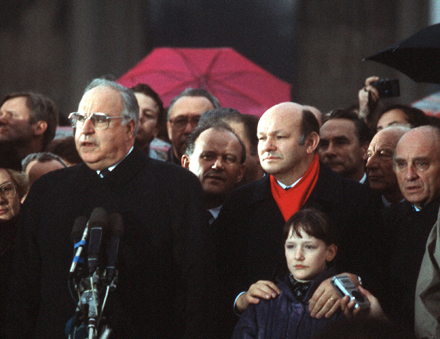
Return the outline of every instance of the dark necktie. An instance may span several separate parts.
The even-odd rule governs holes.
[[[214,220],[214,218],[212,214],[209,210],[206,210],[205,213],[205,217],[209,224],[213,224],[212,223]]]
[[[106,169],[104,169],[100,171],[100,175],[104,178],[108,176],[110,172],[107,167]]]

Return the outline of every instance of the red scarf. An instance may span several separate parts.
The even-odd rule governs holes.
[[[316,184],[320,168],[319,163],[318,155],[315,153],[313,160],[306,172],[297,184],[293,187],[287,190],[283,189],[272,175],[270,175],[271,187],[271,191],[274,198],[285,220],[286,221],[299,210],[300,210],[307,200]]]

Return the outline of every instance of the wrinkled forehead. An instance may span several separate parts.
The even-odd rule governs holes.
[[[358,140],[356,128],[355,124],[353,121],[346,119],[332,119],[325,122],[322,126],[320,130],[320,136],[328,138],[345,136],[350,139],[354,139]]]
[[[384,149],[384,148],[393,150],[394,151],[401,136],[400,134],[394,133],[385,129],[386,130],[382,130],[375,135],[371,141],[368,149],[371,150],[380,149]]]
[[[211,102],[206,97],[200,96],[185,96],[178,99],[174,104],[171,109],[169,118],[171,119],[181,115],[200,116],[206,111],[214,108]]]
[[[403,157],[407,158],[416,157],[428,157],[434,159],[440,159],[440,138],[438,134],[428,127],[419,127],[408,132],[401,137],[397,144],[396,151],[396,157]]]
[[[225,129],[219,129],[209,128],[201,133],[196,142],[196,147],[203,151],[210,150],[215,150],[220,153],[226,153],[231,152],[241,154],[241,145],[239,140],[237,136],[233,133]]]
[[[84,94],[79,104],[78,112],[83,113],[94,113],[99,112],[104,113],[110,116],[117,116],[122,114],[123,110],[123,102],[121,94],[116,90],[112,88],[103,86],[100,86],[93,88]]]

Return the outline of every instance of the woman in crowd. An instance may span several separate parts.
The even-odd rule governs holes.
[[[20,210],[20,201],[27,192],[28,186],[28,180],[26,175],[19,171],[8,168],[0,168],[0,306],[0,330],[3,326],[2,322],[5,317],[5,302],[9,289],[9,279],[11,275],[11,267],[14,250],[15,239],[17,231],[17,227]]]

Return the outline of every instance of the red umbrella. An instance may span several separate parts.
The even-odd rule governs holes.
[[[118,80],[120,84],[130,87],[140,83],[145,83],[151,86],[161,97],[165,106],[169,105],[171,100],[188,87],[195,88],[204,88],[218,98],[223,107],[229,107],[234,108],[243,113],[260,116],[269,108],[281,102],[290,101],[290,95],[291,85],[277,78],[241,55],[231,48],[156,48],[148,55]]]

